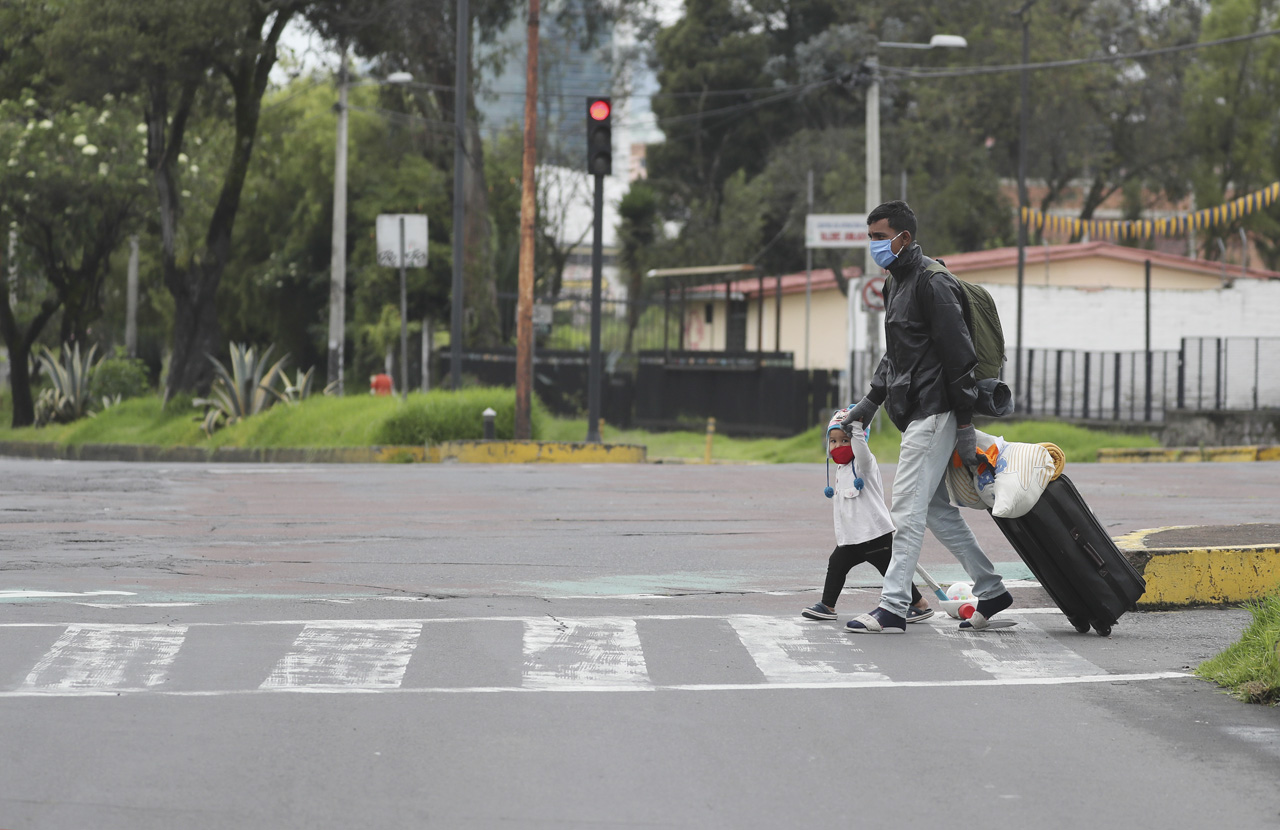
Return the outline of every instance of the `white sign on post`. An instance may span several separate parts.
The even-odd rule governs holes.
[[[807,248],[840,248],[863,247],[868,246],[868,226],[865,214],[808,214],[806,218],[805,231],[805,244]]]
[[[428,220],[426,215],[414,214],[379,214],[376,220],[377,261],[379,265],[391,267],[425,267],[428,263]],[[403,245],[400,237],[401,229],[401,219],[403,219],[404,236]],[[404,258],[401,260],[402,249]]]

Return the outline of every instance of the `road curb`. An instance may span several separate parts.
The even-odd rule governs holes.
[[[486,441],[448,442],[431,446],[384,446],[341,448],[250,448],[230,447],[208,448],[181,446],[169,448],[147,445],[105,444],[70,445],[66,444],[0,441],[0,456],[50,460],[185,463],[439,463],[645,463],[647,449],[644,445],[559,442]]]
[[[1100,448],[1097,452],[1097,462],[1102,463],[1227,462],[1252,461],[1280,461],[1280,446],[1245,446],[1146,448]]]
[[[1163,531],[1202,529],[1189,526],[1170,526],[1136,531],[1113,539],[1146,581],[1146,591],[1138,602],[1138,607],[1146,609],[1235,604],[1260,598],[1280,589],[1280,543],[1211,546],[1149,547],[1146,540]]]

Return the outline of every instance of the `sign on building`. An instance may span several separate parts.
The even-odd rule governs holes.
[[[805,243],[807,248],[838,248],[865,247],[868,243],[868,226],[865,214],[808,214],[806,218],[805,233]]]

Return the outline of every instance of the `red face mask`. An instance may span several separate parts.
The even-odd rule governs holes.
[[[836,463],[841,465],[850,463],[853,459],[854,453],[852,447],[848,445],[840,445],[831,450],[831,457]]]

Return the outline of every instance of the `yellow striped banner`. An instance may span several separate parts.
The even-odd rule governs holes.
[[[1150,220],[1101,220],[1049,215],[1036,208],[1020,208],[1021,221],[1031,229],[1056,235],[1066,233],[1076,237],[1086,232],[1089,236],[1108,239],[1145,238],[1152,236],[1181,236],[1193,230],[1202,230],[1238,220],[1252,213],[1269,207],[1280,199],[1280,181],[1266,187],[1235,199],[1228,203],[1177,216]]]

